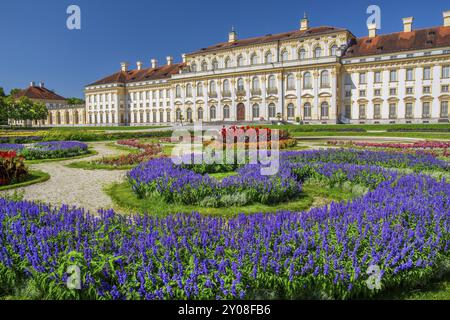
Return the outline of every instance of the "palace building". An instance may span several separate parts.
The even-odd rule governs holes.
[[[167,57],[166,65],[160,66],[154,58],[149,68],[144,68],[143,62],[137,62],[136,68],[130,69],[128,63],[122,63],[120,71],[86,86],[86,122],[91,125],[142,125],[181,122],[251,122],[279,120],[309,124],[364,123],[433,123],[449,121],[450,83],[450,10],[443,13],[444,23],[440,26],[417,30],[413,26],[413,17],[403,18],[403,31],[378,36],[375,25],[368,26],[368,37],[357,38],[348,29],[326,26],[313,27],[306,16],[301,20],[299,28],[293,31],[245,39],[239,39],[234,29],[228,34],[228,41],[209,46],[184,55],[181,63],[174,63],[172,57]]]

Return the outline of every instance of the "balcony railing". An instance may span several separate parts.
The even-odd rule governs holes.
[[[431,115],[429,114],[424,114],[423,113],[422,118],[426,119],[431,117]]]
[[[395,114],[389,114],[389,119],[397,119],[397,115]]]
[[[238,96],[244,96],[246,95],[246,91],[242,89],[238,90],[236,92],[237,97]]]
[[[258,95],[258,96],[261,95],[262,91],[261,93],[261,89],[253,89],[252,88],[251,93],[253,96]]]
[[[211,98],[217,98],[218,94],[217,96],[217,92],[209,92],[208,96]]]
[[[223,91],[222,94],[223,97],[231,97],[231,91],[227,90],[225,91]]]
[[[374,114],[374,119],[381,119],[381,114]]]
[[[406,115],[405,113],[405,118],[408,119],[412,119],[414,117],[412,113],[407,113]]]
[[[278,94],[278,89],[276,88],[268,88],[267,91],[268,94]]]

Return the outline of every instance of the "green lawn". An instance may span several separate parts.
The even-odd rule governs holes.
[[[87,153],[78,156],[72,157],[61,158],[49,159],[45,159],[29,160],[25,160],[25,164],[29,165],[33,164],[37,164],[51,162],[56,162],[75,159],[80,159],[96,155],[98,154],[98,152],[92,149],[89,149]]]
[[[58,127],[52,128],[49,130],[54,131],[54,130],[61,131],[81,130],[90,131],[134,131],[141,130],[154,129],[167,128],[170,126],[105,126],[89,127],[91,126],[82,127],[72,126],[74,127],[67,126],[69,127]]]
[[[214,208],[168,203],[158,196],[152,196],[146,199],[140,199],[132,192],[130,184],[127,182],[110,185],[105,188],[105,192],[109,195],[120,210],[129,213],[148,213],[157,216],[164,216],[177,213],[185,213],[198,212],[206,215],[223,216],[230,217],[242,213],[246,214],[262,212],[276,212],[281,210],[300,211],[307,210],[312,207],[322,206],[333,201],[349,200],[357,195],[344,191],[340,188],[330,188],[314,183],[305,183],[303,186],[303,191],[296,200],[276,205],[270,205],[256,204],[240,207],[218,208]],[[219,179],[222,179],[231,173],[226,174],[218,174],[212,175]]]

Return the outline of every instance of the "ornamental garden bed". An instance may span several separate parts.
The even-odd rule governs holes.
[[[21,144],[0,144],[0,150],[12,150],[14,151],[28,161],[51,160],[71,158],[91,154],[88,149],[88,145],[84,143],[76,141],[50,141],[46,142],[39,142],[27,145]]]

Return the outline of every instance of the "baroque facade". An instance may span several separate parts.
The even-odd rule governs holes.
[[[86,122],[91,125],[142,125],[181,122],[247,122],[268,121],[282,119],[289,122],[296,122],[324,124],[347,123],[417,123],[448,122],[450,94],[450,10],[443,14],[445,22],[441,26],[417,30],[413,30],[413,18],[403,18],[403,31],[384,35],[377,35],[375,26],[368,26],[369,35],[358,39],[348,30],[329,26],[311,27],[306,17],[302,19],[298,30],[277,34],[239,40],[235,31],[230,32],[227,41],[184,55],[182,63],[173,63],[173,58],[167,56],[167,63],[160,67],[153,58],[150,68],[143,68],[143,62],[137,62],[137,67],[131,71],[127,63],[122,63],[120,71],[85,87],[86,103]]]

